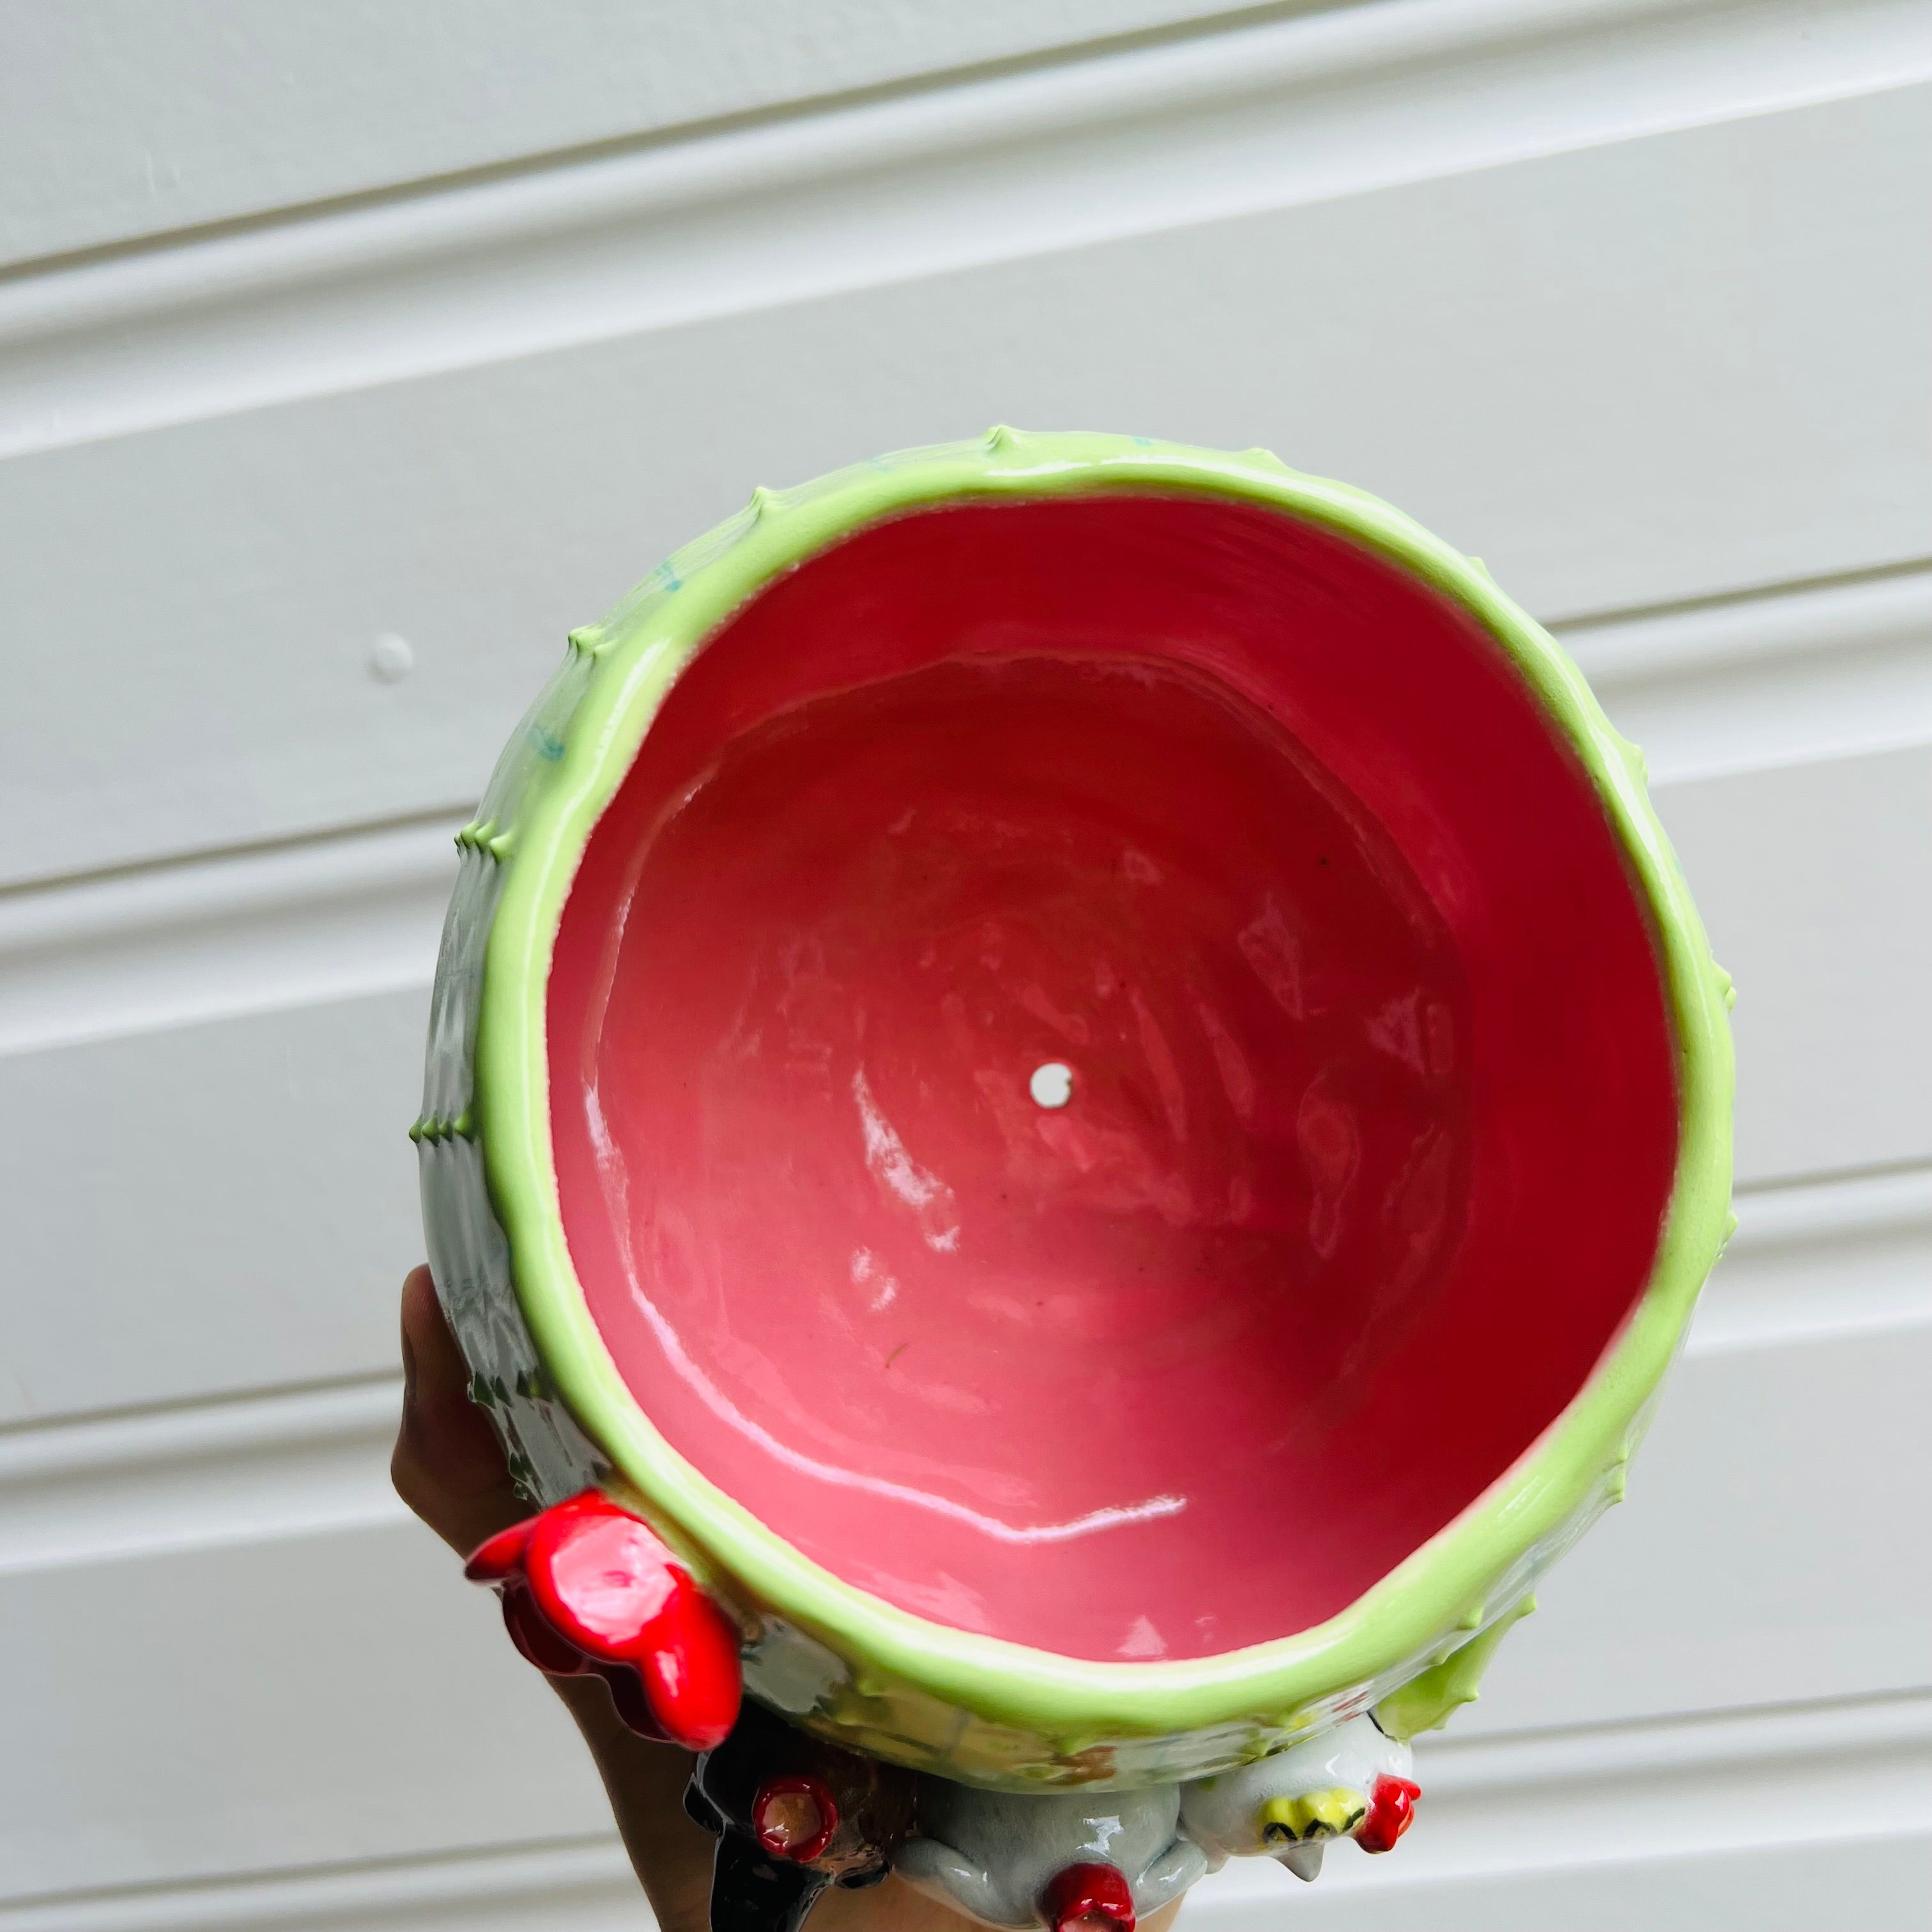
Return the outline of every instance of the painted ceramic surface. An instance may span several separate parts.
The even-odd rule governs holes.
[[[828,1887],[868,1888],[896,1870],[910,1882],[982,1923],[1066,1932],[1128,1932],[1232,1856],[1273,1855],[1304,1881],[1318,1876],[1326,1843],[1346,1836],[1371,1852],[1390,1850],[1407,1829],[1418,1796],[1408,1748],[1364,1716],[1240,1768],[1180,1789],[1166,1784],[1115,1792],[1000,1792],[923,1776],[811,1735],[741,1696],[740,1632],[644,1523],[593,1489],[496,1534],[470,1555],[466,1574],[500,1593],[508,1634],[526,1660],[553,1678],[600,1678],[620,1719],[638,1735],[699,1752],[683,1802],[688,1816],[716,1838],[710,1906],[713,1932],[798,1932]]]
[[[644,1522],[592,1489],[497,1534],[470,1555],[466,1575],[500,1591],[508,1634],[525,1659],[551,1676],[598,1676],[606,1683],[620,1717],[638,1734],[700,1751],[716,1748],[730,1736],[742,1710],[741,1632]]]
[[[746,1683],[773,1707],[877,1754],[989,1784],[1150,1784],[1222,1770],[1360,1712],[1492,1628],[1608,1499],[1725,1228],[1730,1078],[1724,988],[1624,746],[1553,644],[1469,564],[1374,500],[1274,464],[1111,439],[995,434],[772,495],[669,564],[572,652],[502,764],[470,834],[445,940],[420,1144],[438,1285],[532,1496],[553,1501],[601,1480],[646,1516],[751,1631]]]
[[[982,1924],[1001,1928],[1118,1926],[1126,1928],[1181,1895],[1209,1868],[1204,1852],[1180,1831],[1179,1793],[1170,1786],[1112,1794],[1004,1793],[929,1778],[921,1780],[918,1800],[920,1834],[903,1847],[896,1868],[910,1884]]]
[[[1560,1413],[1622,1322],[1651,1269],[1677,1150],[1672,1042],[1648,928],[1614,837],[1574,763],[1491,640],[1460,609],[1354,543],[1259,506],[1119,494],[924,510],[871,528],[797,568],[718,631],[671,692],[583,857],[555,946],[548,995],[549,1096],[563,1226],[592,1316],[628,1387],[675,1450],[828,1570],[908,1612],[1042,1650],[1095,1660],[1210,1657],[1312,1628],[1342,1610],[1486,1490]],[[1042,1108],[1030,1082],[1044,1065],[1069,1068],[1065,1104]],[[1292,1498],[1272,1534],[1256,1533],[1261,1498]]]
[[[713,1932],[795,1932],[828,1886],[862,1889],[885,1880],[914,1821],[914,1777],[900,1768],[846,1751],[797,1730],[750,1705],[728,1739],[699,1759],[686,1796],[686,1809],[695,1821],[717,1836],[710,1909]]]
[[[1255,1763],[1182,1787],[1179,1814],[1189,1837],[1204,1849],[1214,1869],[1232,1856],[1273,1856],[1306,1881],[1318,1876],[1325,1844],[1336,1838],[1352,1838],[1365,1850],[1382,1853],[1391,1849],[1408,1828],[1419,1792],[1409,1746],[1387,1736],[1370,1717],[1360,1717]]]

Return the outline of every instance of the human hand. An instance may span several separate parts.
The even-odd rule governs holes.
[[[501,1449],[484,1416],[467,1398],[468,1370],[440,1312],[428,1268],[417,1268],[404,1282],[400,1316],[405,1396],[392,1477],[403,1501],[460,1556],[532,1510],[512,1487]],[[582,1678],[550,1680],[578,1724],[599,1772],[628,1854],[663,1932],[707,1932],[711,1862],[716,1840],[686,1815],[681,1800],[693,1760],[679,1748],[639,1738],[619,1719],[601,1679]],[[892,1877],[870,1890],[826,1890],[812,1912],[807,1932],[969,1932],[971,1922]],[[1144,1922],[1140,1932],[1167,1932],[1180,1908],[1177,1903]]]

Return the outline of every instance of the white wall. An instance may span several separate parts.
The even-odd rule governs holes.
[[[1336,1858],[1309,1892],[1272,1868],[1233,1869],[1189,1909],[1199,1928],[1895,1928],[1924,1922],[1932,1793],[1925,1388],[1932,1382],[1932,8],[1915,0],[1368,0],[1220,11],[1185,0],[14,0],[0,16],[0,1932],[212,1927],[603,1928],[642,1918],[590,1778],[549,1700],[386,1488],[396,1282],[419,1252],[410,1150],[426,990],[456,825],[563,635],[750,489],[1002,419],[1254,445],[1382,491],[1468,550],[1570,640],[1622,726],[1649,748],[1660,808],[1739,988],[1741,1230],[1630,1491],[1505,1647],[1483,1703],[1423,1750],[1424,1821],[1390,1859]],[[415,668],[385,682],[370,656],[393,634]]]

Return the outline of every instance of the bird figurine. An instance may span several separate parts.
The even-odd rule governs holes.
[[[1178,1898],[1208,1868],[1204,1852],[1179,1832],[1179,1793],[1172,1784],[1124,1792],[1000,1792],[922,1775],[918,1784],[919,1833],[901,1849],[896,1869],[910,1884],[984,1925],[1010,1928],[1048,1928],[1048,1932],[1133,1932],[1137,1922]]]
[[[1350,1837],[1366,1852],[1387,1852],[1408,1827],[1420,1789],[1414,1780],[1410,1746],[1386,1736],[1371,1714],[1348,1719],[1332,1730],[1227,1773],[1190,1783],[1180,1789],[1180,1815],[1184,1830],[1207,1853],[1213,1870],[1231,1856],[1272,1856],[1304,1880],[1312,1881],[1319,1872],[1326,1844],[1334,1838]]]

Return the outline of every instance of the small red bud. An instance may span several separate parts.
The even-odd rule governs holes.
[[[1364,1851],[1378,1854],[1390,1850],[1412,1822],[1414,1803],[1421,1796],[1420,1786],[1407,1779],[1386,1774],[1376,1778],[1371,1794],[1371,1806],[1367,1816],[1355,1834],[1356,1841]]]

